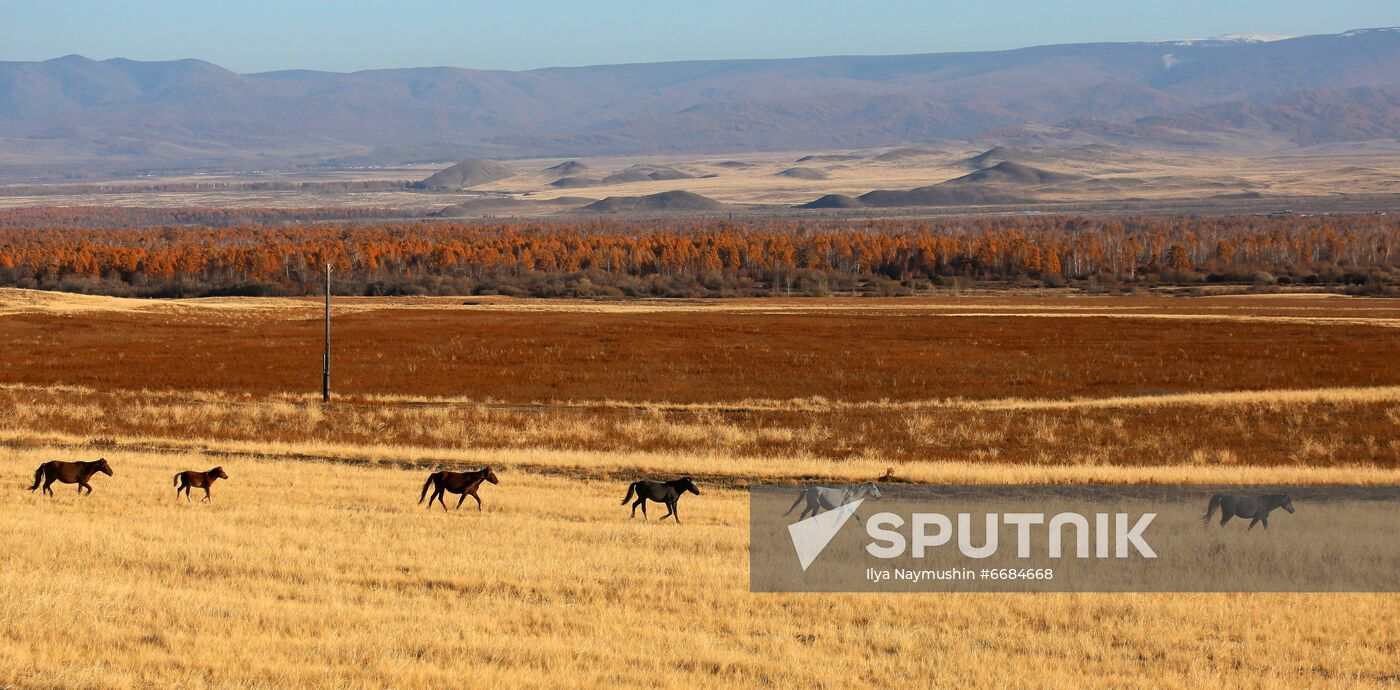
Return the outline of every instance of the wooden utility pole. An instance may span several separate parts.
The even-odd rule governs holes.
[[[326,284],[324,318],[324,340],[323,363],[323,403],[328,403],[330,399],[330,326],[331,264],[326,264]]]

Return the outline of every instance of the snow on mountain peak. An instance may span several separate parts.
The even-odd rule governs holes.
[[[1235,33],[1230,33],[1217,36],[1206,39],[1211,41],[1242,42],[1257,43],[1278,41],[1293,38],[1293,36],[1277,34]]]
[[[1388,33],[1386,32],[1400,33],[1400,27],[1384,27],[1382,28],[1358,29],[1345,32],[1339,35],[1343,37],[1352,37],[1376,33]]]
[[[1172,45],[1183,46],[1190,46],[1199,44],[1222,43],[1263,43],[1279,41],[1294,38],[1293,36],[1272,34],[1234,33],[1199,39],[1185,39],[1168,42]]]

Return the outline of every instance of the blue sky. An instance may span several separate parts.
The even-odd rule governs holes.
[[[197,3],[166,0],[0,0],[0,60],[40,60],[76,53],[95,58],[124,57],[149,60],[198,57],[241,72],[299,68],[345,71],[386,67],[451,66],[502,69],[695,59],[788,57],[839,54],[887,54],[1002,49],[1054,43],[1194,38],[1233,33],[1304,35],[1400,24],[1400,1],[1202,0],[1155,1],[1059,0],[859,1],[851,0],[705,0],[698,2],[613,0],[460,2],[433,0],[310,2],[260,0]]]

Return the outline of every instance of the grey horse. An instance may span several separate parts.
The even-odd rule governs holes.
[[[880,499],[881,493],[877,485],[873,482],[864,483],[841,487],[811,486],[804,489],[784,515],[789,514],[805,501],[806,505],[800,514],[799,519],[804,519],[810,515],[814,516],[823,510],[830,510],[865,497]],[[858,523],[860,517],[856,516]]]
[[[1281,507],[1292,515],[1295,511],[1290,498],[1287,494],[1246,495],[1228,494],[1216,494],[1211,497],[1206,514],[1202,518],[1202,524],[1208,524],[1218,507],[1221,512],[1220,526],[1224,526],[1232,517],[1251,518],[1250,530],[1257,524],[1263,524],[1264,528],[1268,529],[1268,516],[1271,511]]]

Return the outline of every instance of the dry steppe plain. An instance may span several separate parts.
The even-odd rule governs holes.
[[[1400,602],[1393,594],[754,595],[747,590],[747,486],[752,482],[872,479],[891,467],[900,480],[938,482],[1400,482],[1400,308],[1393,301],[1320,296],[1182,298],[946,295],[932,298],[595,302],[494,299],[342,299],[333,307],[335,403],[319,403],[320,304],[300,299],[129,300],[3,290],[0,304],[0,463],[8,496],[0,505],[0,687],[433,687],[456,686],[1095,687],[1382,687],[1396,684]],[[629,519],[618,502],[632,478],[693,474],[705,493],[682,500],[683,525]],[[481,491],[486,510],[430,511],[415,503],[428,470],[492,464],[502,481]],[[62,485],[53,499],[25,492],[40,461],[105,456],[117,469],[84,498]],[[176,501],[170,481],[177,469],[226,467],[211,505]]]
[[[1021,199],[1013,205],[972,202],[950,206],[861,209],[858,214],[1020,213],[1028,209],[1110,212],[1128,210],[1182,213],[1196,208],[1224,212],[1296,210],[1394,210],[1400,174],[1400,148],[1390,141],[1265,149],[1152,149],[1102,144],[1008,147],[963,142],[838,151],[744,153],[706,156],[645,156],[503,161],[516,173],[506,178],[464,188],[428,190],[405,188],[405,184],[425,179],[448,165],[428,164],[376,168],[168,174],[132,179],[46,184],[0,183],[0,208],[47,206],[265,207],[270,208],[347,207],[392,209],[408,218],[455,208],[454,217],[523,217],[565,214],[601,215],[580,211],[588,202],[609,197],[633,197],[682,190],[729,205],[709,215],[795,215],[795,207],[828,194],[855,196],[874,190],[904,190],[947,182],[1005,161],[1067,177],[1055,183],[995,189]],[[561,172],[558,166],[572,162],[584,166],[581,172]],[[627,173],[665,171],[658,180]],[[568,177],[575,184],[555,186]]]

